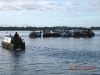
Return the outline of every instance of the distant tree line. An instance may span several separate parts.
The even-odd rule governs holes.
[[[21,30],[27,31],[28,29],[28,31],[41,30],[50,30],[61,29],[65,29],[69,30],[77,28],[80,29],[86,28],[84,27],[73,27],[61,26],[57,26],[55,27],[0,27],[1,32],[2,31],[5,31],[10,30],[11,31],[18,30],[22,31]],[[93,30],[100,30],[100,27],[89,27]]]

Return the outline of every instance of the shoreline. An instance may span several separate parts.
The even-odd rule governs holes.
[[[30,31],[43,30],[63,30],[64,29],[69,30],[76,29],[80,29],[80,30],[85,28],[87,27],[68,27],[64,26],[61,26],[57,27],[0,27],[0,31],[16,31],[16,30],[20,31],[18,30],[23,31]],[[90,27],[90,29],[95,30],[100,30],[100,27]]]

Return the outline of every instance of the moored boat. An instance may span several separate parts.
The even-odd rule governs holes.
[[[81,33],[80,35],[81,31],[82,30],[76,29],[72,29],[71,34],[72,37],[81,37]]]
[[[89,28],[85,28],[80,30],[78,29],[73,29],[71,33],[71,36],[74,37],[93,37],[95,35],[93,31]]]
[[[96,34],[91,30],[93,29],[86,28],[82,30],[82,32],[81,36],[84,37],[92,37]]]
[[[61,37],[71,37],[71,33],[70,30],[62,30],[61,33]]]
[[[41,31],[33,31],[29,34],[29,38],[41,37]]]
[[[49,30],[44,30],[43,33],[43,37],[61,37],[60,32]]]

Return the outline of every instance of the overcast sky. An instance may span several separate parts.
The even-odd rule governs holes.
[[[55,26],[68,26],[72,27],[74,26],[83,27],[100,26],[100,0],[0,0],[0,26],[30,26],[41,27],[48,26],[46,27]]]

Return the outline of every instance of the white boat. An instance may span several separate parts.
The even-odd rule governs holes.
[[[11,50],[15,50],[19,49],[24,50],[25,48],[25,43],[24,39],[21,39],[21,37],[17,38],[16,43],[15,41],[13,37],[14,36],[5,36],[1,44],[3,48],[5,48]]]

